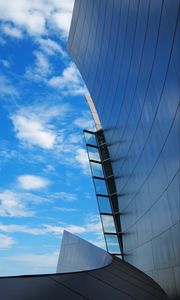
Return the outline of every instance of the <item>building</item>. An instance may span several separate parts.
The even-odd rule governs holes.
[[[156,281],[167,293],[171,299],[180,297],[180,254],[180,228],[179,224],[180,216],[179,193],[179,157],[180,149],[179,126],[179,83],[180,79],[179,42],[180,31],[179,20],[179,0],[148,0],[76,0],[72,20],[68,44],[68,51],[81,73],[90,93],[95,108],[101,124],[113,171],[113,180],[115,180],[115,193],[111,193],[108,186],[108,193],[95,193],[103,200],[110,205],[112,210],[102,214],[110,217],[102,218],[105,231],[105,236],[107,244],[119,243],[119,248],[113,249],[113,253],[118,252],[122,255],[124,260],[146,273]],[[101,182],[107,183],[108,177],[105,172],[105,177]],[[94,176],[95,181],[100,181],[102,176]],[[90,159],[92,163],[98,163],[98,159]],[[100,149],[101,145],[96,145],[94,149]],[[93,144],[89,144],[91,153]],[[99,164],[103,165],[102,159]],[[115,227],[110,226],[114,223]]]
[[[68,51],[79,69],[86,83],[91,95],[87,100],[97,126],[97,132],[85,132],[87,147],[103,226],[107,249],[113,256],[68,233],[64,236],[56,274],[6,277],[0,277],[0,295],[3,300],[78,299],[124,299],[167,299],[164,290],[171,299],[179,299],[180,247],[179,235],[180,231],[179,188],[179,81],[180,77],[179,62],[179,0],[76,0],[72,20],[68,45]]]

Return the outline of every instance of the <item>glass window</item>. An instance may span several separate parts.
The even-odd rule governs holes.
[[[92,160],[100,161],[100,158],[98,148],[94,148],[94,147],[87,146],[87,149],[89,154],[89,158]]]
[[[112,212],[109,200],[109,199],[110,198],[106,197],[99,196],[97,197],[99,205],[100,213],[109,213],[111,214]]]
[[[103,223],[104,232],[111,233],[116,233],[115,225],[114,224],[114,220],[112,215],[105,215],[101,214],[102,223]]]
[[[99,163],[90,162],[92,170],[93,177],[94,176],[100,177],[104,178],[104,173],[103,172],[102,165]]]
[[[98,179],[94,178],[94,182],[96,191],[96,194],[108,195],[106,184],[105,180]]]
[[[105,234],[106,243],[107,243],[108,252],[116,254],[120,253],[120,249],[118,239],[116,235],[111,235]]]
[[[87,144],[93,145],[97,146],[97,143],[95,134],[84,131],[85,139]]]

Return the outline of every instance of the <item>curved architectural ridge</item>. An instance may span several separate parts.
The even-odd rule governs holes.
[[[61,246],[60,253],[57,266],[57,273],[64,273],[71,272],[84,271],[101,268],[112,263],[112,259],[111,255],[102,249],[86,241],[81,238],[74,235],[67,231],[64,231]]]
[[[56,274],[5,277],[0,277],[0,296],[2,300],[57,300],[61,299],[70,300],[79,300],[83,299],[92,300],[111,300],[109,299],[118,300],[120,299],[125,300],[135,299],[142,300],[146,299],[151,300],[161,299],[163,300],[167,299],[166,295],[157,283],[145,274],[129,264],[115,257],[111,257],[111,263],[98,269],[75,272]],[[84,267],[89,265],[78,258],[78,248],[83,253],[89,255],[89,251],[92,250],[90,262],[94,258],[95,265],[97,266],[97,260],[96,253],[99,258],[98,266],[105,264],[100,261],[100,253],[104,256],[104,251],[77,237],[65,231],[63,242],[62,255],[66,249],[69,253],[66,258],[60,255],[64,261],[68,258],[71,253],[74,262],[77,254],[77,262],[82,264]],[[106,259],[108,256],[108,261],[110,255],[106,252]],[[72,264],[76,267],[76,264],[71,260]],[[61,266],[67,268],[66,262],[64,266],[60,264]],[[101,261],[104,261],[103,256]]]

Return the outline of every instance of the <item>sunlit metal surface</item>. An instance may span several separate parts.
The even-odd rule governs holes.
[[[90,270],[105,267],[103,266],[109,265],[112,261],[112,256],[102,249],[97,247],[94,245],[70,233],[71,232],[64,231],[61,246],[60,253],[57,266],[57,273],[75,272],[79,271]]]

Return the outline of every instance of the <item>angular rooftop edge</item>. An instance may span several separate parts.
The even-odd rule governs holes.
[[[63,236],[57,267],[57,273],[75,272],[79,271],[83,271],[101,268],[108,265],[112,262],[112,256],[104,250],[86,241],[81,238],[74,235],[67,231],[64,231]]]

